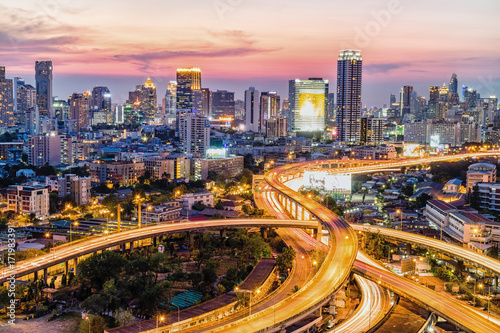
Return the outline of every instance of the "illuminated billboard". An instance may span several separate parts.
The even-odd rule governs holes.
[[[430,147],[435,148],[439,147],[440,143],[440,136],[438,135],[434,135],[430,136]]]
[[[342,196],[349,196],[351,193],[351,174],[339,174],[331,175],[326,172],[318,171],[305,171],[303,178],[303,184],[305,188],[312,188],[327,191]]]
[[[299,116],[304,117],[324,117],[325,111],[325,94],[324,90],[315,89],[313,90],[307,89],[307,92],[301,92],[299,95]]]
[[[205,157],[208,159],[227,158],[227,149],[225,148],[220,148],[218,149],[212,148],[208,149],[206,149],[206,152]]]
[[[404,145],[403,152],[403,156],[408,157],[417,157],[422,156],[423,152],[424,151],[420,148],[420,144],[409,143],[405,143]]]

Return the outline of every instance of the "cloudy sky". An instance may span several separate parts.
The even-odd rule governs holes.
[[[242,98],[244,90],[251,85],[262,91],[275,89],[285,98],[288,94],[288,79],[320,77],[330,80],[330,91],[336,91],[336,60],[340,49],[361,49],[363,58],[363,103],[368,106],[388,103],[390,93],[396,93],[402,85],[413,85],[420,94],[428,97],[428,86],[448,83],[452,73],[457,72],[460,86],[464,84],[476,88],[483,96],[500,95],[500,1],[496,0],[382,0],[305,0],[187,0],[183,1],[163,0],[134,1],[130,0],[26,0],[20,1],[0,0],[0,65],[6,66],[8,77],[21,76],[33,83],[35,60],[52,59],[54,67],[54,95],[64,98],[74,92],[82,92],[96,85],[105,85],[110,88],[115,103],[125,102],[128,92],[151,76],[158,88],[158,95],[163,96],[168,80],[174,80],[176,67],[196,66],[202,68],[202,87],[235,91],[237,98]]]

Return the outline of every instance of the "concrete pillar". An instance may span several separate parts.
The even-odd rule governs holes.
[[[158,243],[157,238],[158,237],[153,237],[152,240],[153,246],[155,246],[156,247]]]
[[[221,238],[225,238],[226,236],[226,230],[224,229],[220,229],[219,233],[220,231],[220,236]]]
[[[322,226],[320,222],[318,222],[317,235],[316,237],[317,239],[318,244],[317,244],[319,247],[319,242],[321,241],[322,231]]]
[[[406,249],[407,247],[407,254],[408,256],[411,255],[411,246],[412,248],[411,244],[407,244]]]
[[[38,271],[35,271],[34,274],[34,281],[37,281],[38,279]]]
[[[134,241],[131,241],[130,244],[130,251],[132,251],[134,247]]]
[[[495,291],[498,291],[498,276],[495,276],[494,279]]]
[[[262,227],[260,228],[261,236],[262,238],[267,239],[268,233],[268,229],[266,227]]]
[[[74,264],[74,275],[76,276],[78,272],[77,271],[78,258],[74,258],[73,260]]]
[[[121,246],[120,244],[120,250],[122,253],[125,252],[126,246],[126,244],[122,244]]]
[[[69,261],[66,261],[65,264],[65,274],[68,274],[69,270]]]
[[[44,283],[47,284],[48,278],[48,269],[46,268],[45,267],[43,271],[44,273]]]
[[[121,211],[120,204],[118,204],[117,207],[117,232],[121,232]]]

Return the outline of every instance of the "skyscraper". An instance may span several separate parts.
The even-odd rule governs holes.
[[[176,108],[179,110],[193,110],[194,106],[194,90],[201,90],[201,69],[193,67],[191,68],[181,68],[177,69],[177,89],[176,94],[177,104]]]
[[[269,119],[277,117],[279,115],[280,107],[280,96],[275,92],[262,92],[260,98],[260,117],[263,128],[267,128],[267,122]]]
[[[163,107],[163,112],[167,114],[175,114],[176,106],[177,83],[176,81],[175,81],[169,81],[164,100]]]
[[[14,112],[13,93],[13,79],[6,79],[4,66],[0,66],[0,126],[14,126],[15,124]]]
[[[449,91],[449,101],[451,105],[455,105],[459,103],[458,84],[457,74],[453,73],[451,79],[450,78]]]
[[[179,137],[182,144],[182,150],[186,153],[196,153],[203,156],[210,145],[210,121],[205,117],[201,117],[193,113],[188,113],[179,119]]]
[[[338,58],[337,79],[337,136],[337,140],[343,142],[360,142],[361,109],[362,70],[362,58],[359,50],[342,50]]]
[[[438,103],[440,86],[431,86],[430,88],[430,92],[428,106],[428,112],[427,118],[431,119],[439,117]]]
[[[258,133],[262,133],[262,130],[260,120],[260,106],[259,91],[253,87],[249,87],[249,89],[245,91],[245,125],[246,131],[250,131]]]
[[[407,114],[411,114],[411,99],[413,88],[413,86],[404,86],[401,91],[400,110],[400,114],[402,118]]]
[[[299,136],[313,136],[325,130],[326,120],[326,114],[328,90],[329,86],[328,80],[324,80],[321,78],[311,78],[307,80],[301,80],[297,79],[289,81],[289,90],[290,112],[291,118],[288,126],[289,130]]]
[[[48,117],[53,118],[55,117],[54,110],[52,106],[52,100],[53,94],[52,90],[53,78],[52,69],[53,71],[52,61],[36,61],[35,66],[35,78],[36,82],[37,102],[40,117]]]
[[[334,123],[336,119],[335,104],[335,95],[334,93],[330,93],[328,94],[327,107],[327,122],[330,124]]]
[[[202,97],[202,112],[203,116],[208,117],[212,112],[212,101],[211,103],[212,97],[212,92],[207,88],[203,88],[201,89]]]
[[[213,91],[211,96],[212,106],[212,113],[211,115],[213,119],[230,118],[234,120],[235,114],[235,109],[234,92],[229,92],[225,90],[218,90],[214,92]]]
[[[112,104],[110,91],[107,87],[101,86],[97,86],[93,88],[92,95],[92,112],[102,112],[106,114],[106,122],[109,124],[113,123],[114,117],[113,110],[112,112],[111,105]]]
[[[90,125],[90,119],[91,97],[90,92],[87,91],[86,93],[75,93],[71,96],[69,101],[70,103],[70,116],[75,122],[75,130],[80,131],[85,127]]]

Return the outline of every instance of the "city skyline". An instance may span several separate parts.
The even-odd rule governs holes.
[[[127,98],[127,92],[150,76],[157,86],[159,96],[164,94],[168,81],[175,79],[175,68],[191,66],[200,67],[204,73],[204,87],[234,91],[236,99],[243,99],[244,92],[250,85],[261,91],[275,91],[286,97],[288,80],[319,77],[336,82],[336,57],[339,51],[346,48],[361,49],[364,59],[363,106],[381,106],[388,103],[390,93],[397,94],[403,85],[412,85],[419,95],[428,97],[428,86],[448,83],[451,73],[457,73],[459,85],[465,84],[478,90],[482,96],[498,95],[500,81],[494,73],[500,66],[494,40],[500,39],[494,14],[500,4],[484,0],[471,7],[464,0],[432,4],[432,13],[421,1],[418,5],[409,1],[367,2],[352,4],[331,4],[320,1],[314,6],[293,2],[277,2],[254,18],[262,3],[214,1],[176,5],[174,11],[168,3],[153,2],[147,7],[148,15],[130,10],[132,2],[122,2],[120,6],[99,3],[99,11],[91,12],[92,4],[83,7],[66,1],[55,2],[50,8],[32,0],[31,11],[13,5],[0,5],[7,14],[3,25],[0,50],[7,77],[22,76],[29,83],[34,84],[34,60],[52,60],[54,68],[54,96],[65,98],[75,92],[82,92],[100,85],[110,87],[114,102],[123,103]],[[196,18],[196,24],[188,29],[183,19],[188,15]],[[483,5],[488,5],[489,11],[483,11]],[[300,24],[289,24],[294,20]]]

